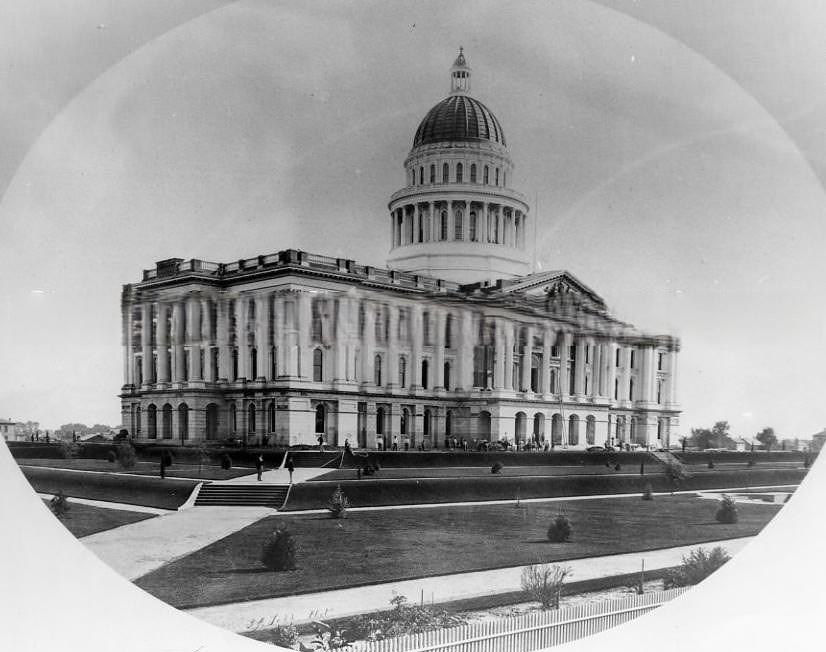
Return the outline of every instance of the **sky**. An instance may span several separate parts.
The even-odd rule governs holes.
[[[824,302],[826,224],[825,87],[821,79],[826,8],[815,2],[763,0],[759,12],[747,0],[674,2],[560,0],[540,2],[267,2],[79,0],[72,2],[5,2],[0,27],[0,86],[7,101],[0,110],[0,417],[39,421],[45,429],[69,422],[118,424],[122,362],[119,295],[123,284],[140,281],[141,271],[168,257],[229,261],[293,247],[382,266],[388,252],[388,198],[404,184],[403,162],[420,119],[449,92],[449,68],[461,44],[473,71],[471,94],[491,108],[503,126],[516,169],[511,183],[527,196],[537,223],[537,258],[542,269],[566,269],[602,295],[615,315],[650,333],[676,334],[682,341],[679,371],[682,433],[727,419],[734,434],[748,437],[769,425],[782,437],[806,437],[826,427],[822,371],[826,362]]]

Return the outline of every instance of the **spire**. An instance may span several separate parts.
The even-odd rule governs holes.
[[[471,70],[467,63],[466,59],[463,53],[463,47],[460,46],[458,55],[451,69],[451,95],[458,94],[467,94],[470,90],[470,82]]]

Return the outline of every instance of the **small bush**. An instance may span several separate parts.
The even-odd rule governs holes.
[[[294,538],[288,530],[284,528],[276,528],[263,544],[261,559],[263,565],[270,570],[276,572],[291,570],[296,568],[296,547]]]
[[[499,474],[503,471],[504,466],[499,460],[492,465],[491,469],[491,473],[494,474]]]
[[[570,567],[551,565],[530,565],[523,570],[521,580],[522,590],[532,599],[541,603],[543,609],[559,609],[559,602],[565,578],[571,573]]]
[[[642,500],[651,501],[654,497],[651,482],[645,484],[641,497]]]
[[[350,620],[348,633],[353,639],[373,641],[419,633],[432,630],[458,626],[467,622],[469,617],[460,613],[451,613],[447,611],[424,605],[410,604],[404,595],[396,595],[391,600],[392,609],[358,616]]]
[[[753,459],[749,459],[746,466],[750,468],[755,466],[755,460]]]
[[[340,485],[338,485],[331,498],[327,508],[329,511],[332,518],[346,518],[346,513],[350,506],[349,500],[341,489]]]
[[[229,455],[225,453],[221,458],[221,468],[225,470],[230,470],[232,467],[232,461]]]
[[[707,464],[707,468],[710,469],[714,469],[715,467],[713,460],[709,460]]]
[[[133,469],[137,460],[134,447],[129,442],[123,442],[118,444],[116,450],[116,454],[119,465],[124,469]]]
[[[667,589],[697,584],[724,565],[730,558],[725,548],[718,546],[708,551],[702,547],[692,550],[687,556],[683,556],[681,565],[677,568],[669,571],[664,581],[664,588]]]
[[[109,463],[115,463],[117,460],[117,456],[114,450],[110,450],[107,454],[107,459]]]
[[[621,464],[618,463],[614,465],[614,470],[617,471],[621,471]]]
[[[59,490],[52,498],[49,503],[49,508],[56,517],[61,520],[68,517],[68,512],[70,509],[70,505],[66,496],[62,490]]]
[[[718,522],[730,524],[738,522],[738,514],[735,502],[731,496],[727,495],[723,495],[715,517]]]
[[[554,519],[548,528],[547,535],[548,540],[555,543],[568,541],[570,537],[572,530],[569,518],[563,514],[558,514]]]
[[[284,625],[277,623],[269,630],[269,642],[274,645],[285,648],[292,649],[296,649],[299,639],[299,631],[292,622]]]

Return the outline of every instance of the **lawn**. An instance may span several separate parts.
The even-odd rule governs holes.
[[[106,508],[82,504],[69,500],[70,509],[61,522],[72,534],[78,538],[124,525],[152,518],[153,514]],[[44,502],[48,505],[49,500],[44,498]]]
[[[137,461],[134,468],[128,470],[121,468],[119,464],[97,459],[22,459],[17,462],[22,466],[33,466],[74,470],[107,472],[146,476],[159,476],[159,464],[154,462]],[[255,468],[236,467],[228,470],[224,470],[218,466],[185,464],[175,463],[166,470],[167,477],[176,478],[215,480],[229,479],[255,473]]]
[[[691,544],[757,534],[781,507],[772,505],[738,505],[740,523],[727,525],[714,521],[717,501],[703,500],[690,495],[658,496],[652,502],[633,498],[614,498],[556,503],[530,503],[518,508],[507,505],[475,506],[350,512],[345,520],[333,520],[324,515],[277,516],[265,518],[213,544],[169,564],[137,580],[136,584],[173,606],[188,607],[256,599],[420,577]],[[275,573],[265,570],[258,561],[262,541],[278,525],[286,525],[296,538],[298,548],[297,571]],[[549,522],[560,510],[568,514],[574,528],[571,542],[556,544],[547,543],[545,535]]]

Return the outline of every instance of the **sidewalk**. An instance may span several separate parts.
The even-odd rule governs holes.
[[[310,621],[350,616],[390,608],[390,599],[397,595],[405,595],[414,603],[423,595],[425,602],[442,602],[521,590],[521,574],[524,566],[440,576],[379,584],[362,587],[259,600],[185,610],[189,614],[215,625],[237,632],[252,631],[258,621],[270,622],[276,616],[280,622],[306,623]],[[740,551],[753,537],[745,537],[703,544],[697,544],[658,550],[578,559],[556,563],[572,568],[571,581],[580,581],[638,572],[644,559],[646,572],[679,565],[683,556],[700,545],[706,547],[723,546],[732,556]]]
[[[271,484],[284,486],[289,484],[289,472],[285,469],[271,469],[263,472],[262,477],[261,484]],[[293,483],[298,484],[327,473],[336,469],[326,468],[296,468],[293,473]],[[258,484],[256,471],[253,470],[250,474],[225,480],[209,481],[212,484]]]
[[[69,502],[111,509],[159,515],[174,513],[176,510],[165,509],[139,505],[82,498],[72,497],[68,497]],[[45,499],[50,499],[55,495],[48,493],[38,493],[38,496]]]
[[[87,547],[118,573],[131,581],[174,560],[189,554],[239,530],[265,517],[277,513],[274,509],[263,507],[194,507],[189,509],[173,512],[84,537],[82,541]]]

